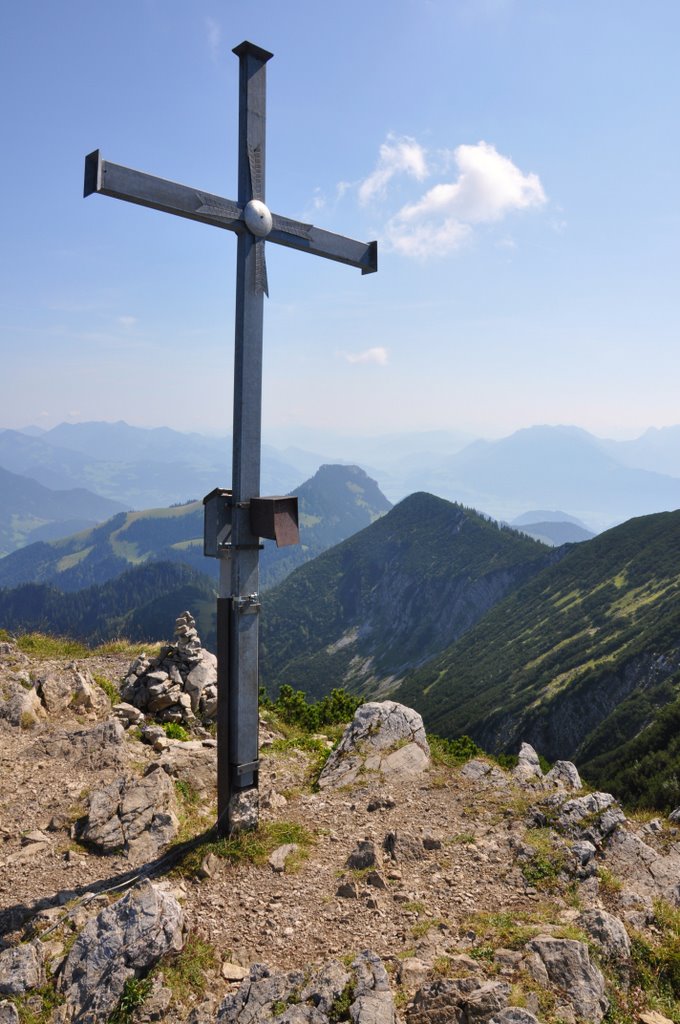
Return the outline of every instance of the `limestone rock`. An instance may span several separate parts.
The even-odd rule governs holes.
[[[544,777],[543,782],[546,787],[553,787],[573,791],[582,789],[582,783],[578,771],[573,763],[569,761],[558,760]]]
[[[427,981],[429,970],[428,964],[416,957],[407,957],[400,961],[399,972],[399,981],[402,986],[408,993],[412,993],[424,985]]]
[[[143,1003],[134,1013],[135,1024],[148,1024],[152,1022],[164,1020],[173,998],[173,991],[164,985],[164,979],[161,971],[151,977],[151,989],[145,997]]]
[[[391,831],[386,834],[383,843],[383,848],[389,859],[396,863],[421,861],[427,857],[426,849],[421,840],[397,831]]]
[[[109,715],[111,708],[111,704],[109,698],[102,688],[96,682],[92,674],[86,669],[74,664],[73,669],[73,689],[71,701],[71,706],[75,708],[82,708],[95,712],[99,715]]]
[[[0,1024],[20,1024],[20,1019],[18,1011],[15,1005],[8,1000],[2,1000],[0,1003]]]
[[[331,754],[319,778],[319,787],[344,785],[355,781],[360,771],[377,771],[387,776],[391,774],[402,777],[417,776],[430,765],[430,753],[421,716],[415,711],[393,701],[365,703],[358,708],[352,721],[345,731],[338,747]]]
[[[96,790],[91,794],[88,814],[80,835],[82,840],[105,854],[121,848],[135,865],[154,858],[177,834],[179,823],[175,813],[174,788],[167,774],[155,766],[156,770],[141,779],[119,778],[103,789]]]
[[[382,961],[374,952],[368,950],[359,954],[351,965],[356,979],[354,992],[355,998],[350,1007],[350,1017],[354,1024],[395,1024],[396,1018],[395,1008],[388,976]]]
[[[372,812],[379,810],[388,810],[396,807],[396,802],[393,797],[386,794],[372,799],[367,806],[367,811]]]
[[[651,1010],[638,1013],[639,1020],[644,1024],[672,1024],[672,1021],[667,1017],[657,1011]]]
[[[620,961],[628,959],[631,951],[630,940],[623,924],[617,917],[599,908],[593,908],[583,912],[578,919],[579,924],[599,945],[608,959]]]
[[[229,800],[228,815],[230,830],[234,832],[251,830],[256,828],[258,824],[259,806],[259,795],[256,786],[249,789],[234,792]]]
[[[224,979],[231,982],[237,981],[241,981],[247,976],[248,972],[245,968],[238,964],[233,963],[229,961],[222,962],[221,972]]]
[[[263,1024],[274,1016],[273,1011],[274,1004],[285,1002],[293,992],[301,987],[305,980],[303,972],[294,971],[283,974],[274,974],[264,964],[253,964],[250,968],[249,975],[242,983],[237,992],[227,997],[220,1006],[217,1016],[217,1024]]]
[[[509,1007],[503,1009],[497,1013],[489,1020],[489,1024],[538,1024],[537,1018],[528,1010],[522,1007]]]
[[[216,785],[216,748],[206,747],[202,743],[170,741],[163,735],[164,745],[162,755],[157,763],[169,775],[192,786],[204,798],[212,798]],[[144,734],[153,727],[147,727],[143,729]]]
[[[613,873],[623,881],[637,896],[653,900],[660,897],[680,907],[680,854],[673,848],[664,855],[655,850],[627,828],[620,828],[612,835],[607,848],[607,861]]]
[[[113,705],[112,710],[115,717],[121,721],[124,726],[137,725],[142,724],[145,720],[144,714],[137,708],[130,704],[123,702]]]
[[[89,729],[70,731],[57,731],[49,735],[41,736],[23,752],[22,757],[33,760],[51,758],[78,761],[81,766],[86,765],[95,769],[114,767],[122,767],[128,760],[128,751],[125,739],[125,732],[120,722],[110,719]]]
[[[281,873],[285,871],[286,863],[287,858],[295,853],[300,849],[297,843],[290,843],[280,846],[272,852],[268,860],[269,864],[275,872]]]
[[[605,981],[601,971],[591,963],[586,944],[573,940],[539,936],[528,943],[526,948],[537,955],[544,967],[550,984],[565,993],[577,1017],[599,1024],[610,1005],[605,995]]]
[[[448,979],[435,981],[417,991],[411,1009],[407,1010],[406,1019],[409,1024],[448,1024],[453,1021],[462,1024],[485,1021],[506,1007],[509,999],[510,987],[506,982],[467,977],[460,979]]]
[[[338,960],[331,960],[315,973],[309,984],[304,988],[300,995],[302,1001],[311,1001],[321,1013],[328,1015],[335,1001],[341,996],[351,979],[347,969]]]
[[[56,713],[64,710],[69,705],[72,695],[72,688],[71,681],[65,677],[63,673],[52,672],[38,680],[37,686],[38,692],[46,709],[50,713]]]
[[[557,818],[558,825],[575,839],[586,840],[598,847],[602,845],[626,819],[612,794],[596,792],[567,801],[560,807]]]
[[[508,786],[508,777],[498,766],[481,759],[472,759],[464,764],[461,770],[461,775],[466,778],[475,783],[486,783],[496,786],[504,787]]]
[[[115,903],[105,908],[85,925],[65,960],[58,984],[65,996],[67,1014],[78,1024],[102,1024],[114,1010],[122,994],[126,981],[146,971],[166,952],[182,950],[183,942],[183,912],[176,899],[148,881],[144,881]]]
[[[543,778],[543,773],[541,769],[538,755],[532,746],[524,741],[521,746],[519,754],[518,764],[512,771],[513,777],[519,782],[530,782]]]
[[[28,943],[23,943],[0,952],[0,995],[20,995],[43,984],[44,980],[43,953],[42,943],[38,940]]]
[[[336,959],[308,972],[294,971],[276,974],[263,964],[254,964],[236,992],[224,1000],[217,1013],[217,1024],[270,1024],[273,1018],[278,1024],[330,1024],[334,1004],[350,985],[352,1001],[349,1011],[353,1024],[395,1024],[395,1010],[387,973],[380,959],[373,952],[365,951],[353,961],[350,973]],[[277,1015],[276,1008],[282,1005],[286,1006],[285,1010]]]
[[[97,684],[88,669],[80,667],[75,661],[63,667],[53,667],[37,680],[37,690],[47,711],[52,714],[64,711],[69,706],[80,707],[105,715],[110,709],[110,703],[105,693]]]
[[[345,899],[358,899],[359,893],[359,887],[355,880],[347,880],[340,883],[336,891],[336,896]]]
[[[284,795],[277,792],[273,786],[265,786],[260,791],[260,807],[264,810],[275,810],[287,805],[288,801]]]
[[[213,877],[219,873],[220,868],[222,861],[216,854],[210,851],[202,859],[198,872],[199,877],[204,878],[209,878]]]
[[[26,688],[16,679],[5,680],[5,689],[9,692],[9,696],[0,705],[0,718],[4,719],[12,725],[25,728],[33,726],[41,719],[46,718],[46,712],[34,687]]]

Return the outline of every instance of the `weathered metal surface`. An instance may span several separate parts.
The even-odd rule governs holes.
[[[259,592],[259,549],[259,537],[252,532],[247,502],[260,494],[263,295],[266,285],[263,264],[264,243],[247,231],[238,236],[235,340],[232,488],[235,505],[232,538],[233,549],[231,582],[232,614],[230,665],[230,745],[232,769],[232,788],[244,789],[257,783],[255,773],[239,771],[238,766],[253,763],[258,759],[259,639],[259,608],[246,607],[242,599]],[[264,202],[266,87],[266,59],[250,48],[240,48],[238,197],[243,209],[254,197]],[[253,195],[252,153],[258,152],[259,189],[257,197]],[[218,807],[231,797],[230,793],[218,797]]]
[[[203,499],[204,509],[204,556],[209,557],[227,557],[229,553],[228,545],[231,538],[232,512],[232,492],[228,489],[216,488]]]
[[[298,509],[298,501],[296,496],[253,497],[250,502],[250,522],[252,531],[260,537],[276,540],[277,547],[289,546],[299,543]]]

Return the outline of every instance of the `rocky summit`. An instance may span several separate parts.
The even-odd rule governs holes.
[[[182,615],[173,642],[156,654],[125,650],[73,660],[27,653],[11,641],[0,647],[0,761],[4,779],[0,832],[0,1024],[143,1024],[160,1020],[175,1024],[572,1024],[608,1022],[659,1024],[680,1020],[680,833],[677,818],[627,814],[611,793],[588,791],[567,760],[546,769],[536,750],[524,742],[510,768],[474,751],[474,745],[427,738],[419,714],[393,700],[360,705],[351,723],[302,732],[272,704],[261,710],[260,827],[220,841],[214,836],[216,751],[201,701],[208,687],[188,683],[205,659],[191,619]],[[188,695],[193,717],[182,715],[184,740],[171,736],[179,721],[167,709],[188,707],[180,695]],[[157,682],[170,687],[171,702],[158,702]],[[117,700],[116,686],[140,702]]]

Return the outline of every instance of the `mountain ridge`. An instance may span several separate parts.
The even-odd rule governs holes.
[[[380,690],[407,666],[424,661],[445,644],[444,638],[469,627],[491,603],[544,562],[560,555],[512,529],[499,526],[475,512],[423,492],[411,495],[376,522],[299,569],[265,596],[263,623],[263,674],[267,685],[277,687],[287,682],[313,695],[339,685],[365,692]]]
[[[520,735],[545,752],[548,758],[574,759],[587,774],[589,762],[631,740],[648,721],[630,707],[648,694],[647,711],[652,711],[655,698],[662,706],[678,697],[680,680],[680,511],[633,519],[586,542],[568,547],[563,557],[508,596],[474,628],[420,670],[415,670],[396,692],[397,699],[414,701],[431,728],[450,736],[464,730],[491,752],[510,748]]]

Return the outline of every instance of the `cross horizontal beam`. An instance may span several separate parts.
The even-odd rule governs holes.
[[[245,231],[244,208],[239,203],[171,181],[103,160],[97,149],[86,157],[85,166],[84,196],[98,193],[239,233]],[[365,274],[377,271],[377,243],[357,241],[295,220],[272,214],[273,228],[266,237],[267,241],[359,268]]]

